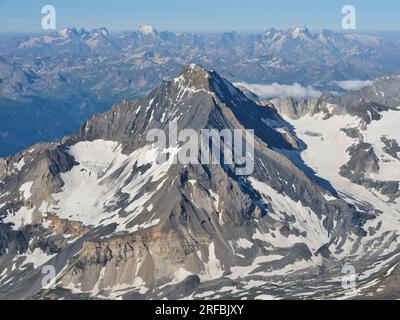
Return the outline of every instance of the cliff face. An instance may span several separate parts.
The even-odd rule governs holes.
[[[184,280],[179,278],[179,270],[187,270],[197,275],[206,270],[196,252],[207,249],[210,239],[206,237],[196,236],[196,240],[187,240],[181,235],[172,232],[168,233],[163,233],[153,230],[143,235],[134,235],[112,239],[86,242],[81,252],[74,259],[72,268],[63,276],[62,281],[67,287],[72,284],[84,292],[96,292],[106,297],[108,291],[118,285],[134,288],[144,284],[149,287],[155,287],[167,284],[172,280]]]

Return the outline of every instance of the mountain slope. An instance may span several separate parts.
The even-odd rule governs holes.
[[[220,76],[195,65],[190,65],[176,78],[160,86],[142,100],[125,100],[105,113],[96,115],[82,127],[78,133],[56,144],[37,145],[0,162],[0,211],[2,236],[0,243],[0,296],[4,298],[121,298],[125,299],[203,297],[256,297],[260,292],[280,297],[308,294],[308,287],[322,287],[330,294],[342,294],[339,277],[344,260],[351,259],[360,272],[368,270],[369,264],[395,258],[397,229],[396,220],[389,228],[386,223],[392,214],[380,210],[388,207],[370,206],[361,199],[349,199],[312,171],[312,164],[292,156],[300,154],[304,142],[295,136],[291,127],[273,108],[258,105]],[[193,128],[198,133],[203,129],[254,129],[254,155],[247,160],[254,162],[254,172],[245,176],[237,175],[238,164],[185,164],[154,161],[165,151],[172,157],[183,151],[183,142],[163,150],[145,139],[151,129],[168,130],[171,122],[177,124],[177,129]],[[43,268],[55,268],[56,277],[52,289],[43,290]],[[368,271],[363,281],[371,281]],[[312,290],[314,296],[322,293],[318,290]]]
[[[347,297],[368,297],[391,299],[399,294],[392,284],[397,281],[398,255],[397,232],[400,209],[400,180],[398,174],[400,167],[398,159],[400,138],[396,125],[400,117],[400,112],[396,87],[397,76],[379,79],[370,86],[335,98],[327,96],[323,98],[298,101],[290,98],[273,100],[272,103],[285,120],[291,124],[293,134],[303,141],[303,149],[294,157],[299,157],[322,178],[330,182],[344,200],[358,207],[363,206],[368,210],[375,210],[381,217],[370,221],[363,227],[388,240],[386,250],[395,254],[387,254],[385,258],[376,258],[370,271],[359,274],[359,278],[374,275],[375,281],[366,281],[358,289],[348,293]],[[337,297],[335,294],[328,297]],[[392,265],[391,269],[386,267]]]
[[[396,129],[396,120],[400,117],[397,87],[398,76],[379,78],[371,85],[357,91],[353,91],[338,97],[328,96],[317,99],[311,99],[299,101],[290,98],[273,100],[273,104],[278,112],[297,129],[302,130],[302,133],[296,131],[297,135],[315,146],[312,151],[320,150],[322,148],[317,144],[333,143],[334,139],[340,137],[341,145],[337,144],[340,148],[336,153],[330,153],[332,157],[339,154],[342,160],[339,167],[326,171],[348,178],[353,182],[388,197],[388,201],[396,203],[397,199],[400,195],[399,185],[400,180],[396,172],[400,169],[398,160],[399,144],[400,138]],[[323,163],[318,156],[314,155],[316,161]],[[326,136],[331,136],[332,140],[325,141]]]

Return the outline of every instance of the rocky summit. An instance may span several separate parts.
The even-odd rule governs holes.
[[[162,84],[141,100],[125,100],[103,113],[97,114],[83,125],[78,132],[55,143],[39,144],[0,160],[0,299],[134,299],[289,298],[328,298],[399,297],[400,293],[390,280],[399,278],[399,249],[397,243],[400,227],[398,178],[393,172],[399,172],[400,138],[385,120],[399,117],[399,110],[391,106],[369,104],[367,109],[357,106],[344,106],[343,101],[282,99],[264,103],[248,92],[243,92],[217,73],[193,64],[188,66],[175,78]],[[167,132],[171,123],[175,123],[177,132],[188,129],[199,134],[203,130],[253,130],[253,171],[247,175],[237,175],[238,163],[180,163],[155,161],[165,152],[172,158],[182,150],[184,142],[163,150],[146,138],[153,129]],[[348,288],[342,284],[343,267],[350,264],[357,273],[358,289]],[[153,29],[143,28],[141,36],[159,37]],[[305,31],[297,30],[292,37],[310,37]],[[98,39],[108,38],[108,33],[98,33]],[[370,89],[364,95],[370,97]]]

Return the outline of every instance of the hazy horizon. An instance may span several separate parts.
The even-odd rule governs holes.
[[[53,0],[50,4],[56,8],[57,14],[57,31],[69,26],[81,26],[88,30],[105,26],[113,32],[137,29],[138,26],[145,24],[154,25],[159,29],[177,32],[221,32],[231,30],[242,32],[254,32],[264,30],[266,25],[282,29],[286,29],[292,26],[307,26],[312,30],[326,29],[337,30],[341,29],[342,13],[342,7],[349,3],[341,0],[326,1],[310,0],[305,3],[292,0],[269,1],[261,0],[254,0],[246,2],[221,0],[217,2],[210,0],[204,0],[200,3],[188,3],[182,0],[172,0],[167,2],[156,0],[150,0],[143,3],[121,0],[111,2],[88,0],[84,2]],[[13,33],[40,32],[42,15],[41,10],[43,6],[50,3],[42,0],[0,0],[0,33]],[[400,2],[392,0],[385,1],[384,5],[378,2],[368,3],[361,0],[354,0],[350,3],[357,9],[357,31],[361,32],[376,31],[400,31],[397,14],[400,10]]]

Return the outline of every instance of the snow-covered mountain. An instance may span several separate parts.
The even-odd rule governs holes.
[[[353,182],[364,186],[387,197],[390,202],[396,203],[400,193],[399,185],[400,177],[396,175],[398,163],[398,153],[400,149],[398,142],[400,137],[395,125],[400,118],[399,82],[399,76],[379,78],[369,86],[337,97],[329,96],[318,99],[312,99],[300,101],[290,98],[273,100],[273,103],[278,111],[286,118],[292,119],[291,123],[295,126],[299,125],[304,132],[313,132],[313,123],[320,128],[314,136],[316,142],[320,136],[326,147],[333,142],[323,138],[324,134],[316,134],[321,130],[327,134],[334,133],[333,138],[341,136],[347,141],[341,145],[342,149],[340,153],[347,162],[340,163],[339,169],[331,170],[331,172],[339,173]],[[332,151],[332,159],[338,150]],[[321,146],[314,149],[320,151]]]
[[[342,33],[325,30],[313,33],[306,28],[294,28],[286,30],[269,29],[262,33],[249,35],[236,33],[232,31],[220,34],[204,34],[161,32],[150,26],[141,26],[138,31],[126,32],[119,35],[112,35],[104,28],[89,30],[71,28],[41,36],[18,38],[1,45],[1,56],[12,55],[30,65],[34,65],[32,59],[45,57],[60,64],[64,59],[81,58],[81,66],[85,68],[84,64],[100,55],[104,64],[121,62],[128,58],[133,64],[140,53],[151,53],[158,58],[154,62],[164,65],[166,60],[171,60],[180,66],[193,62],[200,63],[216,70],[232,80],[252,83],[275,82],[298,82],[304,85],[351,79],[369,79],[398,71],[400,63],[399,54],[400,50],[397,45],[382,37],[352,33]],[[134,71],[140,72],[141,68],[135,65]],[[155,84],[149,84],[148,88],[152,88]]]
[[[367,157],[357,155],[354,162],[352,144],[370,143],[373,147],[383,135],[387,138],[391,155],[385,152],[381,143],[377,158],[393,169],[398,167],[398,161],[386,162],[397,150],[394,146],[400,139],[384,119],[397,117],[397,108],[380,110],[381,119],[367,123],[360,117],[325,101],[308,102],[309,112],[299,112],[295,117],[282,110],[298,109],[295,100],[256,103],[216,72],[191,64],[177,77],[162,84],[142,100],[125,100],[86,122],[77,133],[54,144],[40,144],[0,161],[0,298],[121,298],[126,299],[161,298],[226,298],[349,297],[369,294],[398,296],[398,291],[384,285],[388,276],[397,276],[399,219],[398,195],[364,185],[347,177],[345,167],[365,174],[385,177],[386,168],[370,170]],[[246,176],[236,175],[237,164],[175,164],[170,161],[160,163],[155,160],[165,151],[172,157],[182,152],[183,143],[162,151],[144,138],[151,129],[168,130],[171,121],[177,122],[177,130],[192,128],[198,133],[204,129],[254,129],[254,172]],[[358,270],[357,290],[342,289],[342,267],[349,262]],[[51,288],[43,289],[43,271],[49,267],[54,268],[56,277]],[[322,107],[309,107],[318,102]]]
[[[65,135],[75,132],[81,123],[97,112],[104,112],[106,107],[127,98],[143,97],[155,87],[176,74],[187,64],[197,63],[214,70],[233,82],[268,84],[275,82],[283,84],[299,83],[304,86],[313,85],[319,90],[341,91],[334,81],[353,80],[370,80],[383,75],[393,74],[400,69],[400,50],[397,45],[381,37],[349,33],[338,33],[325,30],[314,33],[305,28],[294,28],[286,30],[271,29],[259,34],[241,34],[233,31],[220,34],[175,33],[157,30],[151,26],[142,26],[139,30],[115,35],[104,28],[90,30],[70,28],[44,35],[14,38],[0,45],[0,110],[11,125],[0,123],[0,155],[5,156],[28,147],[34,143],[42,141],[55,141]],[[19,126],[20,118],[28,119],[33,116],[30,126]],[[64,121],[66,115],[65,110],[70,110],[74,117]],[[56,124],[46,129],[41,119]],[[18,117],[13,111],[19,108]]]

